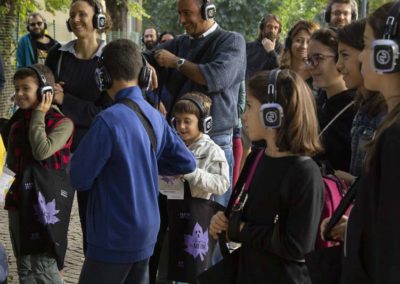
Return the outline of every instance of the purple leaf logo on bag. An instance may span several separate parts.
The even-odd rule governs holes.
[[[58,214],[60,210],[56,210],[56,206],[55,199],[47,203],[46,202],[44,196],[39,191],[38,198],[38,205],[34,205],[36,215],[38,216],[38,221],[45,225],[50,224],[54,224],[60,221],[55,215],[57,215]]]
[[[207,254],[208,250],[208,231],[207,229],[204,233],[202,227],[197,223],[195,224],[192,235],[187,235],[185,234],[184,238],[185,244],[186,246],[185,251],[192,255],[194,259],[198,256],[200,256],[201,261],[204,261],[204,256]]]

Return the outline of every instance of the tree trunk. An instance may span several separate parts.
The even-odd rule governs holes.
[[[117,31],[121,33],[122,35],[126,35],[127,31],[127,19],[128,11],[127,0],[118,1],[114,0],[106,0],[106,5],[107,11],[110,15],[112,19],[113,23],[112,31]]]
[[[0,0],[0,7],[5,7],[9,10],[6,14],[2,14],[0,18],[0,34],[1,38],[0,43],[0,53],[1,51],[4,67],[4,71],[6,82],[5,87],[0,98],[0,117],[9,117],[11,108],[10,96],[13,92],[12,80],[12,76],[15,72],[16,60],[16,53],[17,43],[15,40],[17,37],[16,33],[17,15],[17,9],[15,0]]]

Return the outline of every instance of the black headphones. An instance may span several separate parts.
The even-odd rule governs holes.
[[[201,15],[204,20],[207,20],[215,18],[216,14],[216,7],[215,5],[210,3],[210,0],[203,0],[203,4],[201,6]]]
[[[111,88],[112,84],[112,78],[110,74],[104,64],[104,60],[102,55],[98,60],[98,65],[96,69],[95,70],[95,78],[97,86],[100,91],[105,91],[110,88]],[[146,66],[146,61],[143,55],[142,54],[142,59],[143,65],[141,69],[139,74],[138,83],[139,87],[147,91],[149,88],[151,83],[152,69]]]
[[[259,112],[261,124],[266,128],[270,128],[274,129],[282,126],[284,122],[284,114],[282,106],[278,103],[277,98],[277,79],[281,71],[281,70],[277,68],[270,71],[268,78],[267,85],[267,103],[261,105]]]
[[[100,4],[96,1],[94,1],[95,14],[94,15],[92,20],[93,26],[95,29],[99,30],[103,30],[106,26],[106,15],[103,13],[101,4]],[[69,22],[70,18],[66,21],[67,28],[69,32],[72,32],[72,29]]]
[[[276,19],[274,19],[272,14],[267,14],[265,15],[261,18],[261,19],[259,23],[259,30],[262,31],[264,30],[265,26],[265,22],[267,17],[270,17],[275,20]],[[282,31],[282,27],[281,23],[279,23],[279,28],[278,33],[279,35]]]
[[[400,1],[397,1],[393,6],[386,20],[385,27],[382,39],[373,40],[372,45],[373,50],[372,65],[376,72],[381,74],[386,73],[393,73],[400,72],[400,68],[399,55],[400,51],[399,48],[399,41],[397,33],[399,28],[398,24],[399,24]]]
[[[46,21],[42,16],[42,15],[34,13],[34,14],[29,15],[27,19],[27,21],[26,28],[29,33],[30,31],[30,25],[29,21],[30,17],[37,15],[37,16],[41,17],[42,21],[43,21],[43,25],[44,29],[47,29],[47,25]]]
[[[331,12],[333,4],[340,3],[342,2],[334,2],[332,1],[327,7],[325,12],[324,15],[325,21],[326,23],[330,23],[331,17]],[[350,3],[354,0],[351,0],[349,4],[351,5],[351,20],[353,21],[357,20],[357,12],[355,8],[354,10],[352,3]]]
[[[203,103],[193,96],[189,94],[181,97],[178,101],[185,100],[192,102],[198,109],[199,110],[200,118],[198,123],[198,127],[200,131],[206,134],[210,132],[212,128],[213,124],[213,121],[212,116],[207,113],[204,107]],[[175,117],[172,117],[171,122],[172,126],[175,127]]]
[[[41,101],[44,94],[48,92],[51,92],[51,94],[55,94],[54,93],[53,87],[48,84],[45,76],[41,71],[34,66],[32,65],[28,66],[25,68],[31,69],[35,73],[37,77],[39,82],[39,86],[37,92],[37,97],[38,101]]]

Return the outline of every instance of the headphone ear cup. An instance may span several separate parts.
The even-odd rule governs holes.
[[[259,112],[260,123],[265,127],[263,128],[270,128],[275,129],[280,127],[283,125],[284,117],[283,109],[281,105],[277,103],[266,103],[261,105]]]
[[[326,23],[330,23],[331,9],[329,6],[325,11],[324,15],[325,21]]]
[[[211,131],[213,124],[213,120],[211,116],[207,116],[207,117],[201,120],[201,124],[199,120],[199,130],[204,133],[207,134]]]
[[[106,26],[106,16],[102,13],[98,13],[93,16],[93,27],[98,30],[103,30]]]
[[[69,22],[69,18],[66,22],[67,30],[70,32],[72,32],[72,30],[71,26]]]
[[[204,3],[201,7],[201,15],[203,19],[203,20],[207,20],[215,18],[216,12],[216,7],[214,4]],[[205,1],[203,2],[208,2],[206,1]]]

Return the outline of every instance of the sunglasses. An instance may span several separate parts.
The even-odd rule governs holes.
[[[28,25],[31,27],[35,27],[36,25],[40,27],[43,25],[43,22],[33,22]]]
[[[309,67],[317,67],[321,61],[323,61],[327,59],[328,58],[334,58],[337,56],[335,55],[334,55],[316,54],[312,55],[303,59],[304,64]]]

